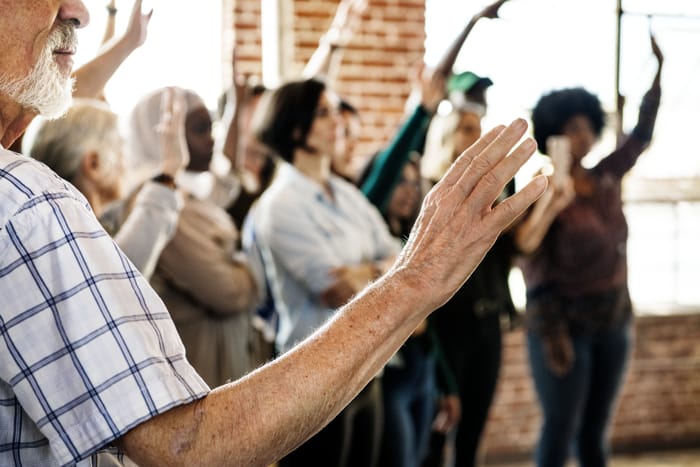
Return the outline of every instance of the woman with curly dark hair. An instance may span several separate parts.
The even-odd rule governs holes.
[[[621,181],[651,141],[660,98],[660,76],[663,60],[661,52],[652,36],[651,46],[658,63],[658,70],[652,85],[642,100],[637,126],[619,147],[592,168],[586,168],[580,163],[600,137],[604,124],[604,115],[598,98],[582,88],[558,90],[543,96],[535,106],[532,117],[535,137],[541,151],[551,156],[555,170],[547,191],[533,207],[530,216],[517,226],[516,244],[524,256],[522,267],[527,289],[527,306],[528,346],[531,370],[544,418],[536,455],[538,466],[565,466],[572,445],[581,466],[605,466],[607,457],[606,434],[623,378],[631,345],[632,310],[627,283],[626,246],[628,230],[622,208]],[[564,169],[558,156],[562,150],[571,156]]]

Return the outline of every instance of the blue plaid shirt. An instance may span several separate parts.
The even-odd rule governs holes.
[[[171,408],[203,397],[209,389],[185,359],[184,349],[167,311],[155,293],[100,226],[82,195],[39,162],[0,149],[0,465],[46,466],[51,465],[108,465],[128,461],[109,445],[133,427]]]

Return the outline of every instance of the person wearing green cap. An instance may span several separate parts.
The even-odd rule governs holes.
[[[486,107],[486,102],[485,91],[494,83],[489,77],[481,77],[470,71],[466,71],[461,73],[452,75],[449,80],[447,86],[447,90],[450,101],[458,107],[467,103],[479,104]]]
[[[515,253],[514,241],[511,232],[505,232],[496,242],[472,277],[431,319],[431,325],[438,337],[444,358],[451,370],[457,385],[457,395],[453,394],[447,385],[442,389],[447,395],[440,400],[437,420],[453,418],[445,427],[438,427],[431,442],[431,449],[426,466],[444,465],[443,453],[446,445],[453,443],[454,466],[474,466],[477,462],[480,441],[496,387],[500,366],[502,337],[501,332],[502,320],[514,324],[517,315],[510,293],[508,279]],[[433,184],[446,172],[460,152],[474,143],[482,135],[481,121],[487,110],[486,91],[494,84],[491,79],[469,71],[452,73],[453,61],[459,53],[452,48],[445,56],[440,65],[449,76],[446,91],[450,107],[448,114],[439,113],[433,118],[428,131],[422,163],[422,176]],[[474,17],[453,44],[461,44],[480,17],[497,18],[499,9],[506,1],[498,1],[487,7]],[[503,192],[502,198],[515,191],[512,180]],[[454,418],[455,412],[462,412],[459,419]]]
[[[471,466],[476,464],[479,444],[496,387],[501,361],[501,318],[512,319],[517,315],[509,290],[508,278],[515,252],[513,236],[508,232],[503,232],[468,282],[430,319],[444,354],[456,382],[462,417],[448,438],[435,433],[432,446],[434,452],[442,452],[445,444],[454,440],[455,466]],[[485,91],[493,82],[469,71],[452,77],[448,84],[448,96],[452,107],[449,114],[435,116],[428,132],[423,162],[423,175],[433,183],[443,175],[461,151],[470,146],[481,136],[481,120],[486,110]],[[504,191],[504,195],[515,192],[512,180]]]

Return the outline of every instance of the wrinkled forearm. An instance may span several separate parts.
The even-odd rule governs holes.
[[[156,465],[269,465],[293,449],[324,426],[349,403],[401,345],[430,310],[430,304],[426,302],[427,291],[421,294],[414,285],[403,281],[399,271],[374,284],[339,312],[332,321],[334,326],[326,325],[301,344],[278,359],[237,382],[221,387],[199,402],[175,409],[144,423],[125,435],[120,444],[131,458],[141,466]]]

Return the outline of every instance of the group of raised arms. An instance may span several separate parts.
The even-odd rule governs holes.
[[[231,58],[232,79],[215,111],[193,90],[170,85],[141,96],[127,117],[114,113],[103,88],[128,57],[146,41],[151,14],[134,0],[124,34],[115,35],[116,3],[110,0],[102,46],[95,57],[74,71],[61,57],[75,52],[75,30],[89,22],[82,1],[0,0],[0,56],[0,297],[0,425],[10,427],[0,435],[0,465],[235,465],[413,467],[472,466],[480,464],[480,443],[500,374],[502,331],[524,325],[531,372],[544,419],[535,454],[537,466],[564,466],[572,453],[584,467],[606,465],[607,433],[629,356],[633,315],[627,284],[626,248],[627,228],[622,208],[621,181],[651,141],[659,102],[663,56],[653,36],[650,44],[659,69],[640,106],[638,123],[613,151],[592,168],[580,164],[604,131],[605,117],[599,98],[581,87],[547,91],[532,110],[532,138],[524,118],[482,132],[488,92],[498,92],[498,82],[455,67],[456,58],[476,23],[496,21],[506,0],[498,0],[470,18],[435,67],[417,66],[401,124],[373,155],[357,153],[362,127],[361,102],[353,102],[334,87],[344,51],[373,7],[365,0],[340,0],[330,25],[302,74],[270,89],[238,71],[236,51]],[[553,170],[535,175],[524,187],[515,186],[515,175],[536,150],[551,157]],[[522,269],[528,295],[523,319],[513,303],[508,277],[513,267]],[[212,132],[217,119],[223,132]]]

